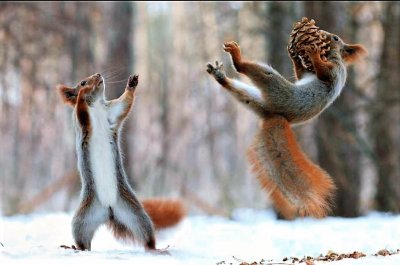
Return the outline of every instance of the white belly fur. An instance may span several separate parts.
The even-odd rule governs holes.
[[[256,88],[252,86],[248,85],[245,83],[241,82],[237,80],[233,80],[233,85],[236,89],[241,90],[242,90],[247,93],[252,97],[256,99],[257,100],[263,100],[262,95],[259,89]]]
[[[296,81],[295,84],[299,86],[301,85],[305,85],[317,79],[317,76],[314,74],[305,74],[304,77]]]
[[[97,195],[102,205],[107,207],[115,204],[117,199],[117,184],[115,164],[115,159],[112,152],[110,126],[108,122],[106,109],[99,103],[95,103],[90,108],[90,118],[92,129],[92,134],[89,143],[91,169],[92,171]]]

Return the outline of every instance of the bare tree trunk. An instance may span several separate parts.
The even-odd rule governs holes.
[[[90,35],[92,31],[91,23],[88,15],[90,12],[90,7],[82,3],[60,3],[61,10],[73,21],[75,21],[79,27],[73,26],[66,29],[67,34],[66,35],[67,50],[71,63],[69,79],[72,84],[77,83],[82,79],[91,74],[93,70],[94,58],[93,50],[90,44]],[[80,177],[76,178],[71,178],[71,182],[63,188],[67,188],[67,197],[72,198],[78,194],[80,190]],[[76,167],[76,163],[71,163],[65,159],[66,168],[72,164],[74,168],[72,169],[79,177],[78,170]],[[69,209],[73,200],[67,199],[63,208],[65,209]],[[74,148],[73,157],[76,162],[76,160],[76,154]],[[69,107],[66,111],[73,112]]]
[[[172,48],[170,11],[167,7],[155,17],[153,22],[154,26],[152,33],[152,50],[149,51],[151,60],[149,65],[152,76],[156,80],[158,80],[156,90],[159,109],[158,120],[160,127],[160,135],[161,139],[160,143],[161,147],[160,153],[156,163],[159,172],[154,191],[158,194],[162,194],[165,190],[170,166],[170,144],[171,140],[170,135],[171,127],[171,106],[170,102],[172,93],[170,83],[170,77],[172,73],[172,67],[168,58],[173,54]]]
[[[171,37],[171,30],[169,24],[169,12],[163,16],[161,21],[164,25],[164,29],[161,34],[162,35],[161,40],[158,47],[161,55],[161,91],[160,104],[161,108],[160,119],[162,133],[161,152],[161,156],[159,162],[161,173],[160,178],[161,182],[159,186],[162,188],[164,188],[168,175],[170,160],[169,162],[170,144],[170,130],[171,132],[170,123],[170,116],[171,112],[170,107],[170,101],[171,89],[170,85],[171,67],[169,60],[169,55],[172,54],[172,50],[171,46],[172,42]]]
[[[337,187],[337,194],[334,203],[334,215],[347,217],[360,216],[360,211],[360,151],[355,144],[356,124],[354,112],[351,107],[356,100],[351,93],[347,93],[345,88],[341,96],[318,118],[317,127],[318,158],[320,166],[326,170],[333,178]],[[305,2],[305,6],[306,16],[315,19],[318,26],[323,29],[341,36],[346,35],[345,28],[353,25],[344,22],[349,18],[344,11],[347,4],[336,2]],[[350,72],[346,85],[348,90],[350,86],[355,86]]]
[[[90,68],[93,64],[94,60],[93,50],[90,44],[90,35],[92,30],[89,18],[90,7],[82,3],[65,3],[64,7],[71,17],[72,20],[76,22],[79,26],[79,28],[75,27],[71,27],[67,29],[68,35],[67,34],[68,51],[70,55],[71,61],[71,71],[70,80],[73,82],[77,82],[91,74],[92,69]]]
[[[287,2],[281,2],[275,1],[267,4],[269,7],[268,13],[265,17],[266,20],[267,30],[265,30],[265,42],[268,48],[269,59],[268,61],[271,65],[273,67],[285,77],[293,76],[293,72],[290,59],[289,59],[286,47],[287,46],[292,26],[292,20],[293,14],[291,13],[292,9],[293,3]]]
[[[109,44],[107,54],[107,59],[105,63],[104,69],[111,69],[111,71],[117,71],[117,77],[120,79],[125,79],[127,80],[129,75],[132,74],[133,62],[133,43],[132,39],[133,29],[132,22],[135,3],[125,2],[114,2],[108,4],[110,5],[109,16],[110,20],[108,22],[109,28],[105,30]],[[121,133],[122,150],[124,159],[123,163],[131,183],[134,184],[133,168],[131,159],[132,147],[129,143],[129,139],[133,137],[132,132],[132,116],[125,122],[122,134]],[[106,96],[110,99],[118,98],[124,91],[125,87],[125,83],[124,81],[113,83],[107,83],[106,79]],[[109,80],[112,82],[116,80]]]
[[[210,170],[212,173],[212,178],[220,180],[220,173],[218,165],[218,156],[216,152],[217,133],[213,121],[213,116],[215,109],[215,102],[213,99],[213,97],[208,95],[205,100],[206,120],[207,131],[206,136],[206,141],[208,154],[210,158],[209,162]],[[210,59],[210,55],[207,49],[207,30],[212,30],[218,33],[218,25],[215,21],[215,28],[211,29],[208,29],[205,20],[207,17],[201,15],[199,24],[197,26],[199,30],[200,41],[202,49],[201,52],[201,60],[206,61]],[[198,8],[203,12],[207,13],[212,12],[207,5],[203,3],[199,3]],[[214,21],[219,17],[216,10],[216,3],[214,3],[212,7],[213,7],[214,17]]]
[[[399,88],[400,80],[399,76],[400,70],[399,62],[400,38],[399,30],[400,24],[400,5],[395,2],[389,2],[385,4],[383,28],[385,32],[382,51],[380,69],[377,88],[376,103],[372,109],[372,135],[374,142],[374,152],[376,156],[376,164],[378,172],[378,184],[376,196],[376,208],[381,211],[385,211],[400,212],[400,149],[399,138],[400,130],[399,115],[400,109],[398,104],[394,106],[386,105],[385,101],[392,99],[400,100],[400,92]]]
[[[242,156],[245,160],[245,153],[237,154],[238,147],[237,122],[231,122],[238,119],[237,106],[230,103],[231,99],[227,98],[223,106],[224,113],[224,117],[222,125],[227,134],[222,134],[216,130],[219,130],[215,124],[215,109],[210,108],[209,119],[213,119],[213,122],[210,122],[214,128],[210,128],[210,133],[216,133],[217,136],[213,135],[214,139],[213,150],[212,150],[216,165],[214,166],[217,170],[217,177],[221,182],[223,188],[221,194],[221,200],[225,205],[226,208],[230,210],[234,207],[235,203],[234,199],[238,192],[227,187],[231,185],[242,185],[244,172],[240,166],[239,161]],[[229,23],[229,27],[216,27],[219,47],[224,43],[227,34],[240,43],[239,34],[239,10],[232,8],[231,4],[226,2],[217,2],[215,9],[215,20],[218,26],[228,19]],[[237,75],[232,66],[230,67],[226,67],[226,72],[228,76],[233,76]],[[220,144],[222,138],[227,144],[222,148],[226,150],[225,159],[221,159],[223,151]],[[215,103],[215,99],[213,97],[211,100]]]

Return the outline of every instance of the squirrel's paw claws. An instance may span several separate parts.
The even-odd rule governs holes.
[[[136,87],[138,84],[138,80],[139,76],[137,75],[135,75],[131,76],[133,75],[129,76],[128,82],[127,85],[128,88],[132,89],[136,88]]]
[[[229,42],[225,42],[223,46],[224,51],[230,53],[237,51],[240,51],[240,47],[239,47],[238,43],[237,43],[233,41]]]
[[[65,245],[60,245],[60,248],[68,249],[72,249],[77,251],[81,250],[79,249],[74,245],[69,246]]]
[[[215,64],[215,66],[210,63],[207,64],[207,72],[213,76],[217,81],[222,80],[225,78],[225,75],[223,71],[223,64],[216,61]]]
[[[166,248],[162,249],[155,249],[147,250],[145,251],[154,255],[158,255],[171,256],[170,252],[167,250],[169,247],[168,245]]]
[[[211,63],[208,63],[207,66],[207,71],[209,74],[213,74],[220,70],[223,70],[223,64],[218,62],[217,60],[214,67]]]
[[[225,42],[224,44],[224,48],[239,48],[239,46],[237,42],[233,41],[229,42]]]
[[[318,54],[320,53],[320,47],[314,44],[315,45],[311,45],[304,48],[305,53],[309,55]]]
[[[207,69],[206,69],[209,74],[211,74],[214,70],[214,68],[212,64],[210,63],[207,64]]]

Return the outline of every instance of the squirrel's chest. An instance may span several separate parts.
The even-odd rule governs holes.
[[[101,104],[92,106],[89,111],[90,115],[90,120],[92,128],[92,134],[89,143],[89,148],[91,169],[94,181],[97,196],[103,206],[111,206],[115,204],[117,199],[117,188],[116,165],[116,159],[113,150],[113,144],[111,131],[106,109]]]
[[[338,67],[337,71],[336,76],[334,80],[333,85],[331,96],[329,102],[330,105],[340,94],[342,90],[345,85],[347,77],[347,74],[345,66],[342,64]]]

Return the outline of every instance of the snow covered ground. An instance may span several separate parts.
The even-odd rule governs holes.
[[[70,222],[73,214],[61,213],[37,214],[9,217],[1,217],[1,251],[0,264],[93,264],[97,265],[110,264],[218,264],[240,264],[240,260],[248,262],[259,262],[263,259],[267,261],[282,262],[283,257],[292,257],[316,256],[332,251],[339,253],[352,253],[354,250],[364,252],[368,256],[360,259],[347,259],[333,263],[338,265],[351,264],[400,264],[400,255],[374,257],[373,254],[382,249],[395,250],[400,248],[400,215],[388,215],[372,213],[365,217],[349,219],[331,217],[321,220],[317,220],[309,218],[292,221],[277,220],[272,212],[246,209],[238,209],[233,214],[233,219],[205,216],[189,216],[177,227],[158,232],[157,237],[157,247],[162,248],[169,246],[170,256],[156,256],[144,253],[142,247],[125,245],[115,240],[105,227],[100,228],[93,239],[91,252],[77,252],[60,248],[61,244],[69,245],[73,244]],[[324,264],[322,261],[315,264]]]

